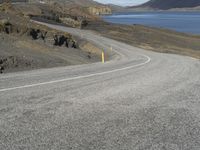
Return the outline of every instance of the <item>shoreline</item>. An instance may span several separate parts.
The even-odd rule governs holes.
[[[116,24],[103,21],[98,21],[100,22],[90,22],[88,26],[84,28],[95,32],[101,35],[111,39],[126,43],[127,44],[140,48],[157,52],[164,53],[178,54],[181,55],[193,57],[199,59],[200,59],[200,35],[196,35],[185,33],[174,31],[169,29],[165,29],[159,28],[140,25],[132,25]]]
[[[137,11],[133,12],[115,12],[111,15],[102,15],[101,18],[106,22],[115,24],[126,25],[141,25],[154,28],[165,29],[174,30],[172,31],[193,35],[200,35],[200,31],[198,27],[199,21],[194,18],[197,18],[200,14],[200,12],[190,12],[184,11],[186,12],[180,11]],[[191,24],[189,23],[192,22]]]

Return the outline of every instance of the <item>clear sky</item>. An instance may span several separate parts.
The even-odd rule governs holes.
[[[94,0],[99,2],[102,3],[109,4],[113,4],[125,6],[138,5],[142,3],[149,1],[147,0]]]

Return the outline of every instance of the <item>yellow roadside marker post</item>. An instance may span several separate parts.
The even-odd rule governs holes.
[[[111,45],[111,53],[113,51],[113,47]]]
[[[103,50],[102,53],[102,63],[105,63],[105,55]]]

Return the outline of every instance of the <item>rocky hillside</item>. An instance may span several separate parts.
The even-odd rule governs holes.
[[[32,3],[36,4],[38,3],[43,4],[54,5],[55,3],[63,5],[65,7],[72,8],[76,7],[80,7],[84,8],[89,11],[89,13],[93,14],[94,15],[111,14],[112,12],[111,8],[109,6],[105,5],[102,4],[92,0],[8,0],[7,1],[14,2],[24,2],[28,4],[34,4]],[[5,2],[7,0],[1,0],[0,0],[0,4],[1,3]]]
[[[41,8],[36,6],[40,5],[13,5],[9,3],[4,3],[0,5],[0,74],[8,72],[33,69],[54,67],[59,66],[74,65],[78,64],[89,63],[97,61],[99,57],[85,47],[82,49],[83,45],[87,44],[82,39],[74,38],[71,34],[64,32],[53,30],[45,26],[40,25],[30,20],[31,15],[40,15],[49,12],[50,8],[48,7]],[[60,18],[56,18],[57,14],[52,19],[60,21]],[[53,14],[54,13],[49,14],[50,20]],[[44,12],[45,8],[48,9]],[[78,23],[78,19],[74,18],[76,19]]]
[[[29,0],[29,2],[33,3],[37,2],[46,3],[54,3],[54,2],[67,4],[68,5],[78,5],[85,6],[100,5],[98,6],[103,5],[92,0]]]
[[[70,6],[69,5],[55,2],[53,3],[47,3],[43,4],[39,3],[32,3],[20,4],[16,4],[14,5],[15,9],[20,10],[21,13],[25,16],[29,18],[35,19],[39,19],[45,21],[51,21],[59,23],[63,23],[68,26],[71,27],[83,28],[81,27],[88,24],[87,23],[87,22],[92,20],[96,20],[100,18],[99,17],[90,13],[88,9],[84,7],[76,5]]]
[[[76,7],[80,7],[84,8],[89,11],[89,13],[93,14],[93,15],[110,14],[112,13],[111,8],[109,6],[101,4],[92,0],[41,0],[43,1],[39,0],[38,0],[41,4],[41,2],[45,3],[54,4],[56,1],[56,3],[65,5],[65,7],[69,7],[73,8]],[[31,0],[31,2],[37,2],[37,0]]]
[[[200,6],[200,0],[150,0],[150,1],[141,5],[136,7],[135,6],[133,7],[129,7],[132,8],[146,8],[153,9],[162,10],[166,10],[178,8],[182,9],[183,8],[191,8]]]
[[[43,3],[60,2],[70,4],[75,4],[84,6],[99,5],[100,5],[100,4],[92,0],[0,0],[0,3],[2,3],[6,1],[17,2],[27,2],[34,3],[38,2]]]

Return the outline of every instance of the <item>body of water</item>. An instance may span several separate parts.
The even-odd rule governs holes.
[[[111,15],[107,16],[103,16],[103,18],[105,21],[115,23],[132,25],[133,24],[139,24],[154,27],[158,27],[165,28],[181,32],[196,34],[200,34],[200,12],[136,12],[132,13],[118,13]]]

